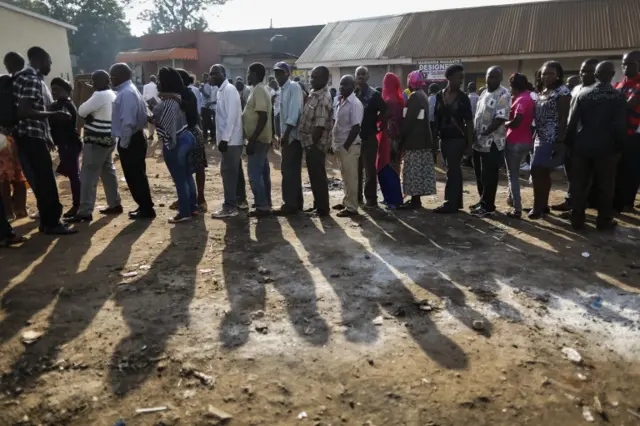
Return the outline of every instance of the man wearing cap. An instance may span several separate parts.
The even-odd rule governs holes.
[[[299,84],[290,81],[290,66],[284,62],[278,62],[274,67],[275,77],[281,89],[280,120],[280,127],[283,132],[281,139],[282,162],[281,160],[283,205],[277,213],[281,215],[293,215],[303,210],[303,200],[301,171],[303,148],[300,140],[299,127],[303,104],[303,92]]]

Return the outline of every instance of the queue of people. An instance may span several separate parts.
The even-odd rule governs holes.
[[[378,208],[378,185],[389,208],[419,209],[422,196],[436,194],[435,159],[440,150],[446,169],[444,201],[433,213],[450,214],[463,210],[463,158],[472,152],[479,201],[470,207],[472,216],[487,217],[495,214],[500,167],[506,164],[509,186],[507,217],[519,219],[524,213],[519,182],[520,164],[530,152],[534,202],[527,215],[532,220],[543,218],[550,210],[551,171],[564,163],[570,185],[566,202],[553,208],[563,210],[576,230],[584,227],[586,206],[598,208],[597,229],[610,229],[615,226],[614,213],[632,208],[640,181],[640,52],[628,52],[623,58],[624,79],[613,88],[615,69],[611,62],[584,61],[580,74],[581,84],[570,90],[559,62],[544,62],[532,85],[523,74],[512,74],[505,88],[502,68],[489,67],[481,94],[463,92],[464,67],[455,64],[446,71],[447,86],[441,90],[425,87],[417,72],[409,73],[406,92],[397,76],[388,72],[379,91],[368,84],[369,70],[363,66],[340,79],[338,95],[329,91],[329,69],[317,66],[310,75],[311,90],[291,79],[292,69],[284,62],[277,63],[267,87],[265,66],[259,62],[249,65],[246,82],[229,80],[223,65],[213,65],[199,89],[187,71],[164,67],[140,93],[131,80],[132,71],[125,63],[92,74],[93,95],[77,109],[71,100],[71,85],[59,77],[52,80],[50,91],[43,79],[51,69],[51,56],[39,46],[28,51],[28,67],[17,53],[5,55],[5,66],[10,73],[15,121],[0,130],[8,142],[0,154],[0,177],[2,181],[2,244],[19,242],[5,218],[26,216],[25,179],[35,193],[42,232],[59,236],[77,232],[70,224],[92,221],[98,180],[102,179],[108,205],[100,214],[123,214],[113,157],[117,147],[124,177],[138,208],[128,213],[131,220],[150,220],[156,216],[146,171],[147,138],[143,130],[157,133],[168,169],[176,188],[176,214],[169,223],[183,223],[208,210],[205,195],[206,141],[213,137],[220,153],[224,200],[212,218],[233,218],[248,207],[242,155],[248,155],[248,176],[254,204],[250,217],[296,215],[305,212],[322,217],[330,214],[326,166],[327,153],[337,156],[344,185],[344,200],[333,207],[340,218],[358,215],[360,207]],[[274,139],[280,144],[283,206],[273,210],[268,154]],[[61,157],[57,172],[69,179],[72,191],[72,209],[62,214],[50,151],[55,148]],[[301,174],[305,156],[313,195],[313,206],[305,210]],[[85,119],[82,140],[76,129],[76,117]]]

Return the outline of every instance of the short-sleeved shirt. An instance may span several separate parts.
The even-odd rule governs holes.
[[[636,98],[640,97],[640,73],[631,79],[627,78],[616,84],[615,89],[619,90],[625,97],[627,101],[635,97]],[[640,106],[637,106],[633,109],[627,109],[627,120],[628,134],[632,135],[635,133],[640,133]]]
[[[533,142],[531,129],[535,115],[535,102],[531,97],[529,91],[524,91],[515,98],[510,109],[509,120],[513,120],[518,114],[522,115],[522,120],[519,126],[515,128],[508,128],[506,134],[507,144],[530,144]]]
[[[511,96],[509,90],[502,86],[493,91],[485,90],[478,101],[474,125],[477,137],[473,147],[474,150],[480,152],[490,152],[492,145],[495,144],[497,149],[501,151],[504,150],[506,143],[506,128],[503,123],[495,131],[488,135],[482,137],[482,133],[486,131],[495,119],[501,119],[506,122],[510,116]]]
[[[465,130],[466,122],[473,120],[473,117],[469,98],[464,92],[458,91],[455,99],[449,105],[445,101],[445,89],[436,94],[436,98],[434,114],[434,119],[440,138],[444,140],[466,138]]]
[[[53,102],[51,94],[44,81],[42,75],[38,73],[32,68],[28,67],[17,75],[13,83],[13,95],[16,108],[21,100],[27,99],[34,110],[44,112]],[[19,120],[15,130],[18,137],[25,137],[39,139],[48,142],[52,141],[50,128],[48,120],[26,119]]]
[[[385,114],[387,110],[387,106],[380,93],[368,85],[364,90],[360,91],[357,96],[364,108],[364,116],[361,125],[360,137],[364,140],[371,138],[375,138],[377,134],[377,124],[379,120],[379,115]]]
[[[324,127],[323,133],[318,145],[321,150],[325,151],[330,147],[333,111],[333,104],[329,90],[325,87],[319,90],[312,90],[306,103],[303,109],[300,127],[300,139],[303,147],[308,147],[313,145],[312,135],[316,127]]]
[[[353,127],[361,124],[364,116],[364,107],[358,98],[357,98],[353,92],[348,98],[339,100],[336,117],[336,121],[333,128],[332,135],[332,146],[334,150],[336,150],[342,147],[346,141]],[[361,144],[361,138],[359,134],[354,141],[353,144]]]
[[[245,139],[251,138],[258,124],[258,112],[264,112],[268,115],[266,123],[258,138],[259,142],[271,144],[272,138],[272,107],[271,98],[269,94],[267,86],[262,82],[253,87],[250,93],[245,107],[242,116],[244,135]]]
[[[472,114],[475,118],[475,114],[477,110],[477,104],[480,97],[476,92],[473,92],[468,95],[470,101],[472,113]]]

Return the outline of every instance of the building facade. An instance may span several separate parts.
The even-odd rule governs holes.
[[[55,77],[62,77],[73,84],[72,63],[69,46],[68,31],[77,31],[76,27],[33,12],[22,9],[10,4],[0,2],[0,51],[3,56],[10,51],[14,51],[20,54],[27,60],[27,50],[35,45],[44,49],[52,56],[52,71],[46,79],[48,83]]]
[[[484,85],[484,75],[490,66],[497,65],[502,67],[506,77],[515,72],[520,72],[533,79],[535,73],[545,61],[552,60],[562,63],[566,75],[577,74],[582,61],[588,58],[611,60],[616,64],[618,72],[617,78],[621,77],[620,61],[623,53],[640,47],[640,32],[635,24],[636,17],[640,16],[640,0],[565,0],[450,10],[433,11],[328,24],[297,61],[298,68],[311,68],[318,65],[329,66],[334,80],[347,73],[353,73],[357,65],[366,65],[370,68],[372,85],[380,85],[385,72],[394,72],[404,80],[410,71],[455,62],[462,63],[465,68],[467,82],[476,81],[479,87]]]

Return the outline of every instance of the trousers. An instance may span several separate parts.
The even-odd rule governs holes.
[[[124,148],[119,145],[118,150],[120,156],[120,160],[124,176],[133,198],[142,212],[147,213],[153,210],[153,204],[151,196],[149,184],[146,172],[146,162],[147,142],[142,131],[139,131],[132,136],[128,147]]]
[[[359,186],[359,173],[361,170],[359,161],[361,154],[361,144],[352,144],[347,151],[343,146],[335,151],[340,167],[344,188],[344,193],[343,204],[348,211],[354,212],[358,212],[358,198],[361,194]]]
[[[302,163],[303,149],[300,140],[291,140],[287,145],[282,148],[281,172],[282,174],[282,193],[284,204],[287,208],[299,211],[303,210],[302,171]]]
[[[314,209],[321,214],[329,214],[329,194],[326,167],[326,154],[322,149],[315,145],[314,145],[306,149],[306,159],[307,169],[309,176],[310,183],[314,199]]]
[[[226,151],[222,155],[220,167],[223,184],[224,200],[223,208],[236,210],[239,202],[246,201],[246,187],[242,165],[242,155],[244,147],[242,144],[237,146],[228,146]]]
[[[87,216],[91,215],[94,209],[96,200],[98,181],[102,180],[103,187],[105,192],[108,207],[115,207],[121,204],[121,200],[119,192],[115,166],[113,160],[113,153],[115,149],[115,145],[108,147],[95,144],[84,143],[83,152],[83,157],[80,175],[81,185],[80,204],[78,215],[83,216]]]

